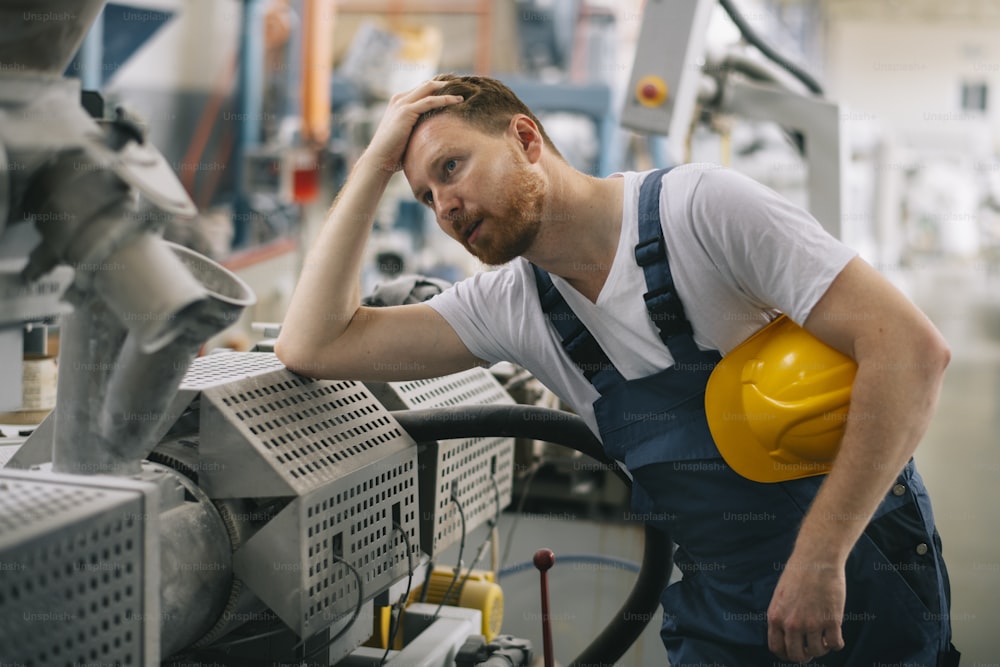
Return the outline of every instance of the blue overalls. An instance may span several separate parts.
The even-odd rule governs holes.
[[[664,614],[661,635],[673,667],[688,665],[750,666],[782,664],[767,650],[767,611],[775,586],[793,546],[798,526],[824,478],[815,477],[770,484],[755,483],[736,474],[722,459],[709,433],[703,405],[706,380],[721,357],[717,351],[700,351],[673,284],[660,222],[659,204],[663,171],[652,173],[640,187],[639,240],[634,254],[646,277],[646,308],[675,361],[672,367],[641,379],[625,380],[566,303],[545,271],[534,269],[542,310],[558,332],[567,353],[602,396],[593,405],[606,453],[624,464],[634,477],[632,507],[635,517],[665,530],[677,545],[675,560],[684,577],[666,588],[661,598]],[[951,667],[959,662],[951,643],[949,584],[927,491],[911,460],[852,551],[846,566],[847,594],[842,630],[847,647],[809,664],[859,667],[893,664]]]

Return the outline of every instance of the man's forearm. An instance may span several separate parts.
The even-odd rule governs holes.
[[[793,556],[799,566],[842,566],[892,483],[912,455],[929,424],[937,402],[948,354],[946,349],[931,345],[912,348],[908,354],[885,351],[860,361],[843,440],[833,468],[822,486],[800,528]]]
[[[370,235],[375,213],[392,173],[369,163],[363,154],[354,167],[306,256],[300,277],[287,311],[278,341],[279,349],[304,351],[317,349],[339,337],[350,323],[360,304],[360,276],[365,246]]]

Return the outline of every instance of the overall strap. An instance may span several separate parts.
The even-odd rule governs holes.
[[[638,235],[639,240],[634,251],[636,262],[643,270],[648,291],[643,296],[649,316],[658,329],[660,337],[676,361],[685,361],[701,353],[693,340],[693,330],[684,312],[684,308],[676,291],[667,256],[660,215],[660,199],[663,177],[669,168],[650,173],[641,184],[639,196]]]
[[[693,330],[684,313],[684,309],[676,292],[666,254],[666,246],[660,222],[659,205],[663,175],[670,169],[663,169],[649,174],[641,185],[639,198],[638,231],[639,241],[634,250],[636,261],[643,270],[648,291],[643,296],[649,317],[656,325],[661,338],[676,362],[691,361],[701,354],[693,339]],[[551,322],[562,339],[562,345],[567,354],[602,395],[610,388],[625,381],[594,337],[580,321],[555,286],[548,273],[532,264],[542,311]]]
[[[594,337],[578,318],[561,295],[547,272],[532,264],[542,311],[551,322],[562,339],[562,345],[568,356],[580,369],[586,378],[602,395],[610,388],[625,381]]]

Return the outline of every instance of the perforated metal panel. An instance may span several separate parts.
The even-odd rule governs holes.
[[[304,626],[308,635],[353,609],[358,594],[355,576],[334,556],[341,556],[357,568],[362,576],[364,599],[370,599],[407,574],[410,564],[419,564],[417,473],[415,456],[381,462],[353,476],[349,484],[332,485],[302,502],[309,541],[307,555],[308,568],[306,581],[307,603],[304,607]],[[406,532],[412,551],[408,559],[405,540],[401,530]]]
[[[514,438],[468,438],[422,443],[419,449],[420,503],[421,508],[420,529],[422,550],[434,557],[461,537],[461,520],[457,507],[450,497],[454,494],[465,515],[467,532],[491,518],[511,501]],[[390,410],[407,409],[427,409],[463,405],[515,404],[515,402],[494,377],[486,369],[476,368],[435,379],[369,385],[373,392]]]
[[[43,666],[97,664],[141,666],[158,662],[160,624],[146,622],[155,617],[158,606],[159,568],[155,538],[155,491],[134,481],[0,470],[0,655],[11,664]]]
[[[409,567],[403,532],[410,538],[412,563],[419,563],[417,469],[417,447],[363,384],[309,379],[287,370],[272,353],[223,353],[194,360],[181,386],[182,401],[197,408],[198,483],[212,499],[286,497],[289,503],[233,554],[234,573],[291,628],[302,637],[310,637],[354,610],[359,594],[368,601],[407,574]],[[351,564],[362,577],[361,591],[352,570],[343,561]]]
[[[314,635],[354,609],[359,595],[369,600],[408,573],[409,563],[403,533],[410,537],[412,563],[419,562],[417,471],[417,446],[362,383],[315,380],[270,365],[268,360],[240,362],[237,357],[275,357],[264,353],[219,356],[222,368],[192,367],[184,386],[199,387],[199,483],[211,498],[290,496],[289,504],[233,554],[234,573],[290,627],[303,637]],[[362,579],[360,592],[354,572],[343,561],[356,568]],[[230,360],[241,364],[236,372],[225,367]]]
[[[412,442],[365,386],[358,383],[314,380],[282,369],[204,389],[201,399],[201,455],[204,471],[200,480],[212,498],[278,495],[300,495],[400,449],[412,446]]]
[[[198,391],[208,387],[224,384],[235,380],[285,368],[273,353],[246,353],[222,352],[197,358],[192,362],[180,386],[180,391]]]
[[[302,636],[310,636],[353,610],[360,594],[367,601],[407,574],[410,565],[402,531],[410,538],[412,564],[419,563],[417,472],[416,447],[412,444],[405,449],[367,464],[296,499],[255,535],[234,556],[234,571],[290,627]],[[347,561],[357,569],[362,579],[362,589],[359,593],[356,576],[341,560]]]

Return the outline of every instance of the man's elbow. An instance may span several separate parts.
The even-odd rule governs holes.
[[[934,332],[933,342],[931,346],[932,351],[931,355],[938,365],[939,372],[943,375],[944,372],[951,360],[951,350],[949,345],[943,335],[935,329]]]
[[[921,335],[914,336],[911,348],[915,359],[919,359],[919,365],[937,381],[944,375],[945,371],[951,360],[951,350],[947,341],[934,325],[927,321],[925,326],[919,328]]]
[[[279,335],[275,342],[274,353],[284,366],[295,373],[309,377],[316,377],[318,369],[315,363],[315,356],[308,353],[305,347],[291,339],[286,335]]]
[[[273,350],[279,361],[292,371],[297,365],[297,360],[294,354],[294,346],[287,341],[287,338],[282,332],[275,341]]]

